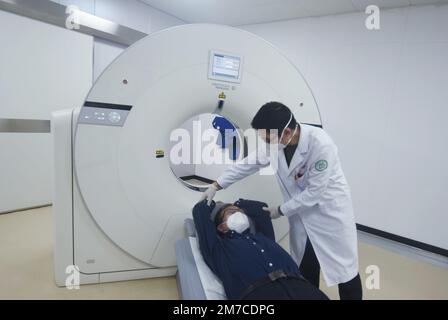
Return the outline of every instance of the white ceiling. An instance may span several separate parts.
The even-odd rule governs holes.
[[[377,5],[381,8],[390,8],[401,7],[411,5],[420,5],[440,3],[448,3],[448,0],[140,0],[157,9],[176,17],[189,23],[214,23],[231,25],[233,26],[268,22],[298,18],[336,14],[360,11],[364,11],[367,6],[373,4]]]

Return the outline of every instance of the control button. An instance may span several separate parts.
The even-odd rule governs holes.
[[[261,249],[261,252],[264,253],[264,249]]]
[[[269,266],[272,267],[274,265],[271,263],[269,263]]]
[[[121,117],[119,113],[117,112],[111,112],[110,114],[109,112],[108,118],[110,122],[114,123],[118,123],[121,119]]]

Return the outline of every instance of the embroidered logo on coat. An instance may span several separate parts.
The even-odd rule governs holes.
[[[328,162],[325,160],[320,160],[315,163],[315,169],[320,172],[326,170],[328,166]]]

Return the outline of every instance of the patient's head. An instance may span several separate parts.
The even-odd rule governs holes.
[[[217,230],[222,233],[226,233],[230,230],[240,233],[244,232],[250,226],[248,218],[243,209],[236,206],[232,204],[224,204],[218,202],[215,207],[215,210],[217,210],[214,220]]]

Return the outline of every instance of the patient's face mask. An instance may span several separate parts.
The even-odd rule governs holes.
[[[236,212],[227,218],[227,219],[226,223],[229,229],[234,231],[238,233],[242,233],[250,227],[249,221],[247,215],[241,212]]]

